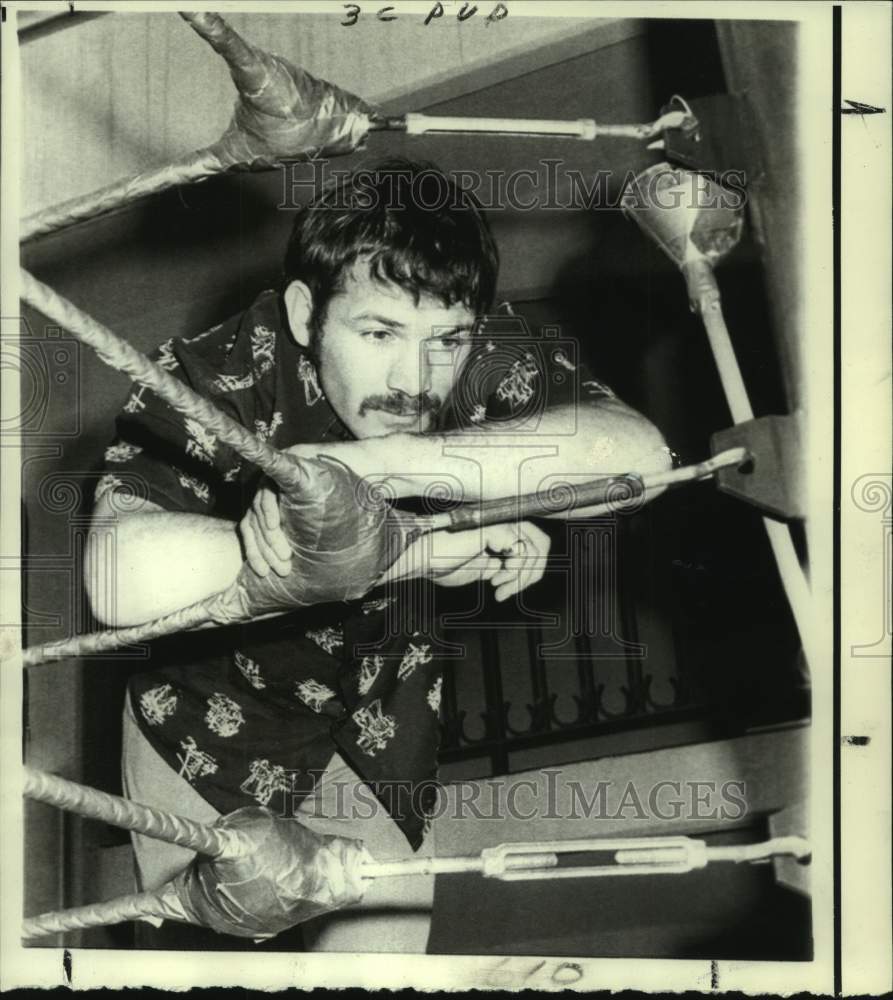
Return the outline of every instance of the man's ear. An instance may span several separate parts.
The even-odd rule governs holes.
[[[300,280],[294,280],[285,289],[283,297],[292,337],[301,346],[308,347],[310,340],[310,331],[309,326],[313,308],[312,294],[308,286]]]

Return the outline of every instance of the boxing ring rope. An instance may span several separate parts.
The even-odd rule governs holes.
[[[22,222],[22,241],[115,210],[139,197],[230,170],[269,169],[297,159],[350,152],[359,147],[369,131],[402,131],[412,135],[459,133],[544,136],[590,140],[600,137],[652,140],[666,130],[696,126],[689,109],[668,111],[654,122],[642,125],[599,125],[589,118],[577,121],[437,117],[417,114],[389,118],[359,99],[242,40],[217,14],[180,14],[227,62],[239,95],[232,121],[220,140],[169,165],[33,215]],[[712,861],[759,861],[783,853],[805,860],[810,847],[802,837],[783,837],[760,844],[713,848],[685,836],[510,844],[484,850],[479,857],[379,861],[353,854],[362,879],[469,872],[506,880],[688,872]],[[266,810],[240,810],[211,827],[26,767],[25,794],[30,798],[197,851],[200,871],[216,877],[213,865],[246,863],[268,845],[256,827],[276,829],[278,838],[313,836],[295,821],[277,820]],[[106,363],[149,388],[179,412],[190,417],[268,475],[288,494],[308,489],[308,472],[295,457],[278,452],[47,286],[22,271],[23,300],[93,348]],[[556,500],[537,494],[500,499],[415,520],[403,541],[436,529],[454,530],[602,504],[634,502],[650,490],[709,478],[722,468],[741,465],[749,456],[746,448],[738,446],[701,463],[652,476],[608,476],[573,488],[571,497]],[[216,911],[206,920],[208,887],[191,867],[158,890],[27,919],[23,936],[29,941],[49,934],[150,917],[197,923],[244,936],[266,937],[283,929],[281,912],[265,918],[245,910],[246,923],[229,925]],[[712,265],[730,246],[716,253],[683,258],[693,302],[703,320],[735,423],[752,420],[753,414],[722,315],[718,291],[712,282]],[[207,623],[209,607],[224,595],[214,597],[151,623],[26,649],[25,665],[112,648]],[[764,517],[772,549],[804,646],[810,645],[808,623],[809,589],[786,526]],[[613,865],[561,866],[563,853],[613,851]],[[309,856],[306,844],[292,849],[298,872]],[[213,883],[210,888],[231,892],[248,882]],[[249,814],[254,827],[240,828],[235,818]],[[708,258],[706,270],[695,265]]]
[[[463,508],[425,517],[405,516],[404,527],[414,524],[419,533],[407,536],[414,538],[433,530],[457,531],[529,518],[569,512],[576,508],[603,505],[608,511],[633,503],[647,491],[710,479],[719,469],[742,466],[750,455],[744,447],[730,449],[701,463],[650,476],[627,475],[608,477],[573,486],[573,493],[556,501],[537,493],[467,505]],[[27,648],[23,652],[23,666],[28,667],[72,657],[82,657],[113,650],[127,645],[146,642],[211,622],[209,598],[144,624],[83,635]]]
[[[63,229],[78,222],[100,217],[123,207],[133,200],[162,192],[175,185],[204,180],[219,172],[216,158],[210,150],[200,150],[189,154],[178,161],[153,171],[120,180],[87,195],[74,198],[26,217],[21,221],[20,240],[22,242]]]
[[[216,828],[79,784],[58,776],[25,766],[24,793],[29,798],[137,833],[215,857],[235,857],[250,850],[250,842],[236,831]]]
[[[21,939],[27,942],[51,935],[112,925],[132,920],[159,919],[184,920],[183,909],[176,904],[176,896],[170,888],[165,887],[162,891],[135,893],[104,902],[42,914],[23,920]]]
[[[94,349],[103,361],[156,392],[177,411],[200,422],[203,427],[263,470],[285,490],[299,490],[306,485],[307,475],[293,456],[279,452],[224,414],[198,394],[77,307],[23,270],[21,274],[23,300]],[[702,463],[644,477],[633,474],[603,477],[577,486],[556,498],[537,493],[472,504],[436,515],[418,516],[402,515],[403,541],[413,540],[422,534],[441,529],[456,531],[535,516],[542,516],[600,504],[622,505],[636,502],[646,491],[709,478],[719,469],[742,464],[749,458],[745,448],[734,448]],[[226,616],[226,590],[147,623],[62,640],[25,649],[22,662],[26,667],[64,658],[89,655],[152,639],[215,622],[251,620]]]
[[[308,159],[307,154],[290,153],[275,162],[251,168],[236,163],[222,169],[219,152],[213,146],[189,153],[173,163],[149,172],[120,180],[87,195],[79,196],[26,217],[21,221],[20,238],[22,242],[63,229],[78,222],[91,220],[120,209],[137,199],[160,193],[174,186],[200,182],[218,174],[223,170],[272,169],[285,163]],[[600,124],[591,119],[571,120],[485,118],[436,116],[414,113],[385,117],[370,111],[361,122],[369,132],[404,132],[409,135],[428,135],[467,134],[593,140],[597,138],[622,138],[643,141],[660,136],[665,130],[683,128],[691,119],[682,111],[669,112],[650,123],[634,124]]]
[[[799,836],[780,836],[762,843],[726,846],[708,846],[705,841],[683,836],[601,838],[508,843],[485,849],[477,856],[402,859],[395,861],[377,861],[365,852],[356,855],[360,880],[471,873],[506,881],[687,873],[713,862],[751,863],[785,855],[805,861],[811,856],[810,842]],[[219,862],[244,859],[269,850],[266,838],[241,831],[199,823],[30,768],[25,768],[25,796],[122,828],[194,850]],[[22,936],[26,942],[50,935],[140,919],[171,919],[194,924],[189,891],[196,883],[181,875],[156,890],[122,896],[108,901],[38,915],[24,920]],[[260,813],[282,831],[299,826],[295,820],[275,819],[266,808],[232,813]],[[607,863],[580,863],[579,855],[611,855]],[[562,855],[574,855],[571,865],[562,864]],[[228,911],[235,929],[237,907]]]
[[[104,215],[142,197],[163,191],[175,185],[198,182],[227,171],[272,169],[288,161],[306,160],[312,155],[338,155],[352,152],[361,144],[369,129],[374,109],[360,98],[298,68],[285,59],[262,50],[245,41],[216,13],[180,13],[180,17],[225,59],[237,91],[237,101],[230,124],[221,137],[209,146],[192,152],[163,167],[118,181],[97,191],[74,198],[26,217],[20,224],[20,241],[51,233],[75,223]]]
[[[307,475],[295,457],[278,451],[220,411],[178,379],[46,285],[21,270],[22,299],[96,351],[103,361],[154,391],[177,411],[194,419],[275,481],[285,491],[305,488]],[[574,487],[556,498],[537,493],[470,504],[437,515],[419,516],[402,515],[403,543],[435,530],[456,531],[535,516],[543,516],[600,504],[619,506],[633,503],[647,491],[709,478],[722,468],[741,465],[749,456],[744,448],[733,448],[702,463],[644,477],[634,473],[604,477]],[[25,667],[54,660],[103,652],[216,622],[250,619],[227,617],[225,591],[147,623],[72,638],[28,648],[22,655]]]
[[[399,131],[412,135],[456,133],[582,139],[610,138],[643,141],[657,138],[670,129],[694,130],[698,123],[683,101],[675,96],[657,121],[639,124],[597,124],[592,118],[573,121],[439,116],[411,113],[390,117],[352,93],[309,74],[283,58],[260,49],[243,39],[218,13],[179,13],[180,17],[225,60],[237,90],[237,102],[229,127],[215,143],[184,155],[163,167],[120,180],[87,195],[79,196],[26,217],[20,223],[20,242],[116,211],[136,199],[161,192],[174,186],[200,182],[222,172],[273,169],[288,163],[326,155],[342,155],[362,147],[368,132]]]
[[[48,286],[20,269],[21,298],[35,309],[76,336],[78,340],[90,346],[105,363],[150,389],[181,414],[196,420],[208,431],[254,464],[284,489],[300,487],[304,478],[298,465],[290,456],[278,451],[213,406],[210,402],[159,366]]]
[[[156,392],[178,412],[196,419],[206,429],[257,466],[286,491],[306,487],[307,474],[293,456],[278,451],[221,412],[194,391],[60,295],[22,269],[22,299],[94,349],[106,363]],[[648,490],[709,478],[723,467],[739,466],[749,458],[746,449],[735,447],[702,463],[642,478],[634,473],[606,477],[575,486],[568,496],[555,501],[539,493],[499,499],[423,517],[403,516],[403,544],[427,532],[443,529],[453,531],[556,513],[599,504],[622,505],[642,496]],[[215,595],[148,623],[31,647],[22,654],[25,667],[74,656],[108,651],[132,643],[144,642],[215,621],[245,620],[228,618],[221,609],[215,619],[214,599],[223,608],[223,595]],[[753,419],[753,413],[722,315],[720,299],[709,264],[697,271],[687,264],[690,285],[698,288],[696,302],[705,324],[735,423]],[[809,663],[814,661],[809,626],[811,595],[787,526],[764,516],[764,525]]]
[[[592,120],[565,122],[550,120],[438,117],[414,114],[388,118],[357,97],[301,71],[282,58],[256,48],[235,33],[218,14],[180,14],[182,18],[226,60],[239,96],[230,126],[218,142],[185,158],[182,162],[116,184],[104,190],[28,218],[23,222],[22,240],[113,210],[134,198],[229,169],[267,169],[310,154],[345,153],[358,147],[369,130],[402,130],[409,134],[464,132],[483,134],[540,135],[594,139],[597,134],[648,140],[669,129],[696,129],[697,122],[684,100],[675,95],[663,116],[648,125],[598,125]],[[24,299],[95,348],[112,366],[151,388],[180,412],[190,416],[261,469],[286,491],[300,488],[305,477],[299,463],[271,448],[176,380],[40,282],[23,272]],[[692,251],[691,232],[668,239],[661,226],[644,225],[638,212],[633,216],[683,270],[690,285],[705,284],[698,294],[690,287],[691,298],[704,322],[735,423],[752,419],[753,414],[722,316],[711,266],[732,247],[740,235],[740,218],[733,218],[718,246]],[[768,518],[763,520],[808,660],[815,659],[809,632],[811,594],[787,527]],[[95,652],[193,627],[207,621],[206,606],[201,602],[157,622],[122,633],[116,641],[106,632],[91,638]],[[79,649],[73,641],[55,645],[55,652],[27,651],[26,664],[74,655]],[[505,518],[542,512],[541,498],[525,508],[514,500]],[[492,512],[466,516],[466,524],[496,523],[500,518]],[[438,524],[429,521],[418,529],[456,528],[456,523]],[[635,183],[667,167],[658,165],[645,171]]]

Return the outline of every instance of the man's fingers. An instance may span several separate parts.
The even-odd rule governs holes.
[[[496,587],[514,580],[518,579],[522,567],[518,565],[518,560],[507,560],[504,564],[497,561],[498,569],[490,578],[490,582]]]
[[[516,593],[527,588],[540,581],[544,575],[544,567],[532,565],[524,569],[518,569],[513,572],[507,568],[505,577],[495,575],[491,582],[495,587],[494,596],[497,601],[502,601]]]
[[[265,555],[265,549],[271,552],[280,565],[291,560],[292,552],[288,541],[280,526],[281,522],[277,495],[271,490],[262,487],[256,493],[252,501],[251,509],[254,515],[254,524],[261,554]]]
[[[278,531],[280,527],[280,514],[278,497],[271,490],[262,490],[262,502],[265,524],[269,531]]]
[[[518,539],[518,525],[511,523],[504,523],[487,526],[483,529],[484,535],[483,539],[487,548],[494,552],[508,552]]]
[[[258,547],[254,530],[247,515],[240,524],[241,537],[244,546],[246,559],[250,567],[258,576],[265,577],[269,572],[269,566],[260,553]]]
[[[280,529],[273,531],[266,530],[261,532],[262,537],[264,542],[279,560],[283,562],[290,562],[293,554],[291,547],[285,535]]]
[[[271,568],[278,575],[284,577],[289,575],[291,571],[291,552],[286,541],[284,547],[288,558],[283,558],[271,547],[253,513],[249,513],[243,520],[240,525],[247,560],[252,569],[260,576],[265,577]]]
[[[284,532],[279,527],[272,531],[261,521],[257,521],[257,533],[260,544],[268,549],[276,559],[283,563],[290,562],[292,555],[292,551]]]
[[[266,539],[261,532],[256,532],[256,541],[258,549],[261,555],[276,574],[282,577],[287,577],[291,571],[290,551],[289,558],[283,559],[277,553],[268,543]]]
[[[274,492],[266,488],[260,488],[255,495],[252,506],[266,528],[271,532],[276,531],[280,526],[280,520],[278,499]]]
[[[503,550],[506,554],[500,570],[493,575],[490,581],[494,587],[494,599],[500,602],[541,580],[545,571],[545,564],[550,546],[550,538],[545,532],[529,522],[521,522],[515,526],[516,536],[512,544]]]
[[[529,564],[534,560],[527,560],[528,565],[526,567],[523,560],[510,560],[502,572],[494,576],[491,582],[495,586],[494,597],[497,601],[502,601],[537,582],[543,576],[543,571]]]
[[[494,597],[497,602],[503,601],[525,587],[523,570],[516,565],[512,566],[506,565],[499,573],[495,574],[490,581],[494,588]]]
[[[484,557],[484,561],[476,559],[470,560],[461,567],[443,577],[439,578],[438,582],[448,586],[457,586],[469,584],[481,581],[488,582],[501,568],[501,563],[496,557]]]
[[[502,564],[500,560],[495,557],[490,557],[486,565],[481,574],[481,579],[485,581],[492,581],[498,572],[499,573],[502,569]]]

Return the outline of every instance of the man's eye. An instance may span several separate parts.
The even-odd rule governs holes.
[[[377,329],[375,330],[365,331],[362,337],[379,342],[383,342],[391,338],[393,335],[392,331],[384,329]]]

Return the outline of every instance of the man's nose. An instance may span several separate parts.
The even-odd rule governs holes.
[[[431,362],[427,345],[423,344],[403,352],[400,357],[392,366],[389,373],[388,385],[391,390],[401,392],[408,396],[415,397],[431,391]]]

